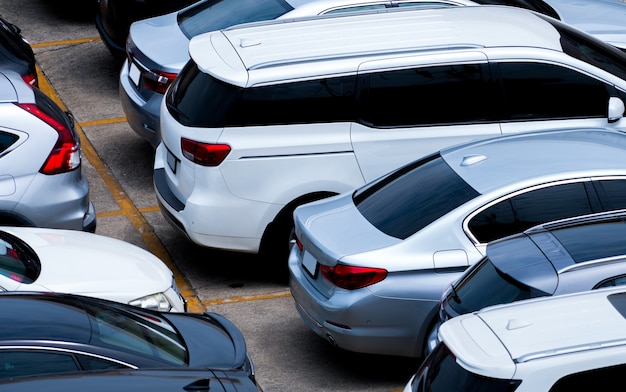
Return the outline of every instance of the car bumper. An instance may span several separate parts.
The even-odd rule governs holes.
[[[168,179],[163,156],[167,151],[160,143],[155,155],[155,167],[153,177],[155,192],[163,215],[170,224],[177,229],[193,243],[205,247],[248,253],[258,253],[262,236],[272,217],[276,215],[281,206],[238,198],[230,193],[225,185],[220,173],[216,171],[216,178],[212,187],[204,187],[200,189],[195,189],[186,200],[180,200],[172,189]]]
[[[290,288],[298,312],[303,320],[315,333],[340,348],[350,351],[374,354],[413,357],[421,357],[423,338],[421,325],[432,317],[432,311],[437,307],[437,300],[410,300],[376,295],[367,289],[349,291],[339,290],[329,298],[325,298],[311,285],[292,252],[289,260],[290,280]]]
[[[128,65],[128,60],[125,60],[121,69],[119,79],[119,90],[121,104],[126,116],[126,119],[131,128],[140,136],[150,142],[154,149],[157,147],[160,141],[160,135],[159,131],[160,127],[160,107],[163,95],[155,93],[147,101],[138,94],[128,75],[129,70]]]

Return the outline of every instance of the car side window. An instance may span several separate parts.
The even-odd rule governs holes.
[[[526,62],[522,63],[498,63],[500,77],[506,99],[506,110],[509,114],[509,120],[516,121],[600,117],[607,117],[607,104],[609,97],[607,86],[602,82],[576,71],[556,65]]]
[[[5,132],[0,132],[0,153],[4,152],[7,149],[19,139],[17,135]]]
[[[626,365],[618,365],[607,367],[585,371],[565,376],[559,380],[550,388],[549,392],[568,392],[577,390],[581,391],[604,390],[614,390],[616,386],[621,384],[623,379],[623,375],[626,370]]]
[[[128,367],[121,364],[104,359],[99,358],[86,355],[76,355],[76,358],[80,364],[81,369],[86,371],[91,370],[98,370],[121,369],[127,369]]]
[[[406,127],[491,122],[497,121],[498,115],[497,101],[494,86],[486,81],[487,67],[480,64],[461,64],[424,67],[362,74],[358,77],[362,87],[359,94],[359,121],[365,125],[375,127]]]
[[[606,280],[600,283],[593,288],[595,289],[620,286],[626,285],[626,276],[617,276],[619,277],[614,277]]]
[[[45,374],[51,374],[71,372],[75,372],[80,370],[72,355],[66,353],[54,352],[39,350],[4,350],[0,352],[0,378],[4,379],[8,378],[29,376]]]
[[[336,14],[348,12],[353,12],[373,10],[384,9],[386,8],[385,4],[373,4],[371,5],[365,5],[345,7],[340,8],[331,10],[327,12],[322,13],[324,14]]]
[[[513,234],[518,233],[536,225],[556,220],[595,212],[587,193],[585,182],[562,184],[540,188],[508,198],[489,207],[475,215],[468,223],[469,230],[479,242],[484,243]]]
[[[606,180],[596,181],[597,187],[596,185],[597,190],[601,197],[604,209],[608,210],[617,209],[626,209],[626,179],[616,179],[612,180]]]

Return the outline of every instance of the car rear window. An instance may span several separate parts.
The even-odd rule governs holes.
[[[469,371],[460,366],[456,361],[456,359],[445,344],[441,343],[435,349],[425,360],[412,383],[411,388],[411,392],[438,392],[461,391],[484,392],[510,392],[516,390],[522,381],[518,380],[511,380],[491,378],[476,374]]]
[[[383,232],[396,238],[405,239],[428,225],[444,215],[480,194],[463,180],[445,161],[439,154],[435,154],[403,167],[357,190],[353,196],[353,200],[360,213],[373,225]]]
[[[210,0],[198,3],[194,6],[182,11],[178,15],[178,23],[183,33],[189,38],[206,32],[218,30],[238,24],[259,21],[274,19],[294,9],[284,0]]]

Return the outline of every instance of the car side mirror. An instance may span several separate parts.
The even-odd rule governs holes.
[[[616,97],[610,97],[608,104],[608,122],[610,123],[618,121],[623,117],[625,109],[626,110],[624,102],[620,98]]]

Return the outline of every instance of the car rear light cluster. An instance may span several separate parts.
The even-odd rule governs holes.
[[[181,149],[184,157],[197,164],[204,166],[217,166],[224,160],[231,150],[230,146],[225,144],[216,144],[199,142],[184,138],[181,138]]]
[[[35,104],[15,104],[19,107],[35,116],[45,122],[58,132],[58,139],[48,157],[43,165],[40,169],[40,173],[49,175],[67,172],[75,169],[79,167],[81,162],[80,151],[80,145],[74,133],[68,126],[49,115],[42,110]]]
[[[31,86],[38,87],[38,82],[36,74],[25,74],[27,75],[22,75],[22,79],[28,84]]]
[[[173,82],[177,75],[176,73],[170,73],[152,70],[143,74],[144,85],[147,89],[155,92],[160,94],[164,94],[171,83]]]
[[[321,275],[338,287],[349,290],[360,289],[379,282],[385,279],[388,273],[385,269],[338,264],[332,267],[324,265],[320,267]]]

